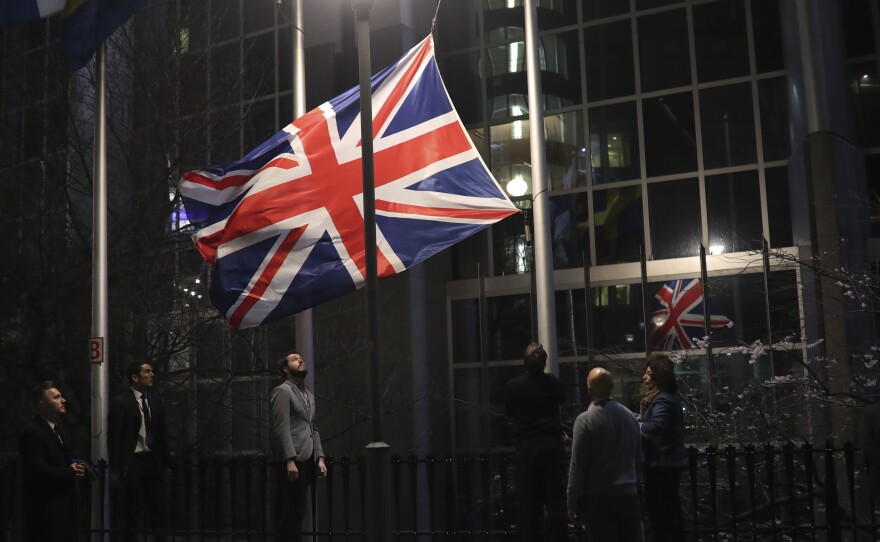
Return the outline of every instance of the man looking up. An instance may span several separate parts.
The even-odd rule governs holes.
[[[544,372],[547,355],[541,344],[532,343],[525,348],[523,356],[525,372],[507,382],[504,392],[505,411],[513,425],[516,448],[515,453],[515,475],[518,506],[518,540],[525,542],[542,541],[541,528],[542,518],[546,509],[546,529],[548,540],[559,541],[566,540],[567,532],[565,513],[565,481],[564,477],[565,455],[559,407],[563,400],[562,384],[555,376]]]
[[[586,526],[587,540],[591,542],[642,542],[643,534],[640,505],[637,490],[637,464],[640,460],[641,437],[638,424],[633,413],[612,398],[613,378],[606,369],[597,367],[588,372],[587,391],[592,401],[587,410],[577,417],[574,424],[567,500],[569,518],[579,517]]]
[[[136,525],[142,518],[152,524],[140,526],[144,532],[153,532],[156,541],[165,540],[165,510],[164,485],[170,478],[171,472],[168,466],[164,408],[158,395],[154,393],[155,376],[151,363],[135,361],[126,366],[126,375],[130,388],[111,400],[109,405],[108,422],[108,449],[111,486],[116,491],[116,529],[124,541],[136,540]]]
[[[59,541],[72,542],[77,539],[76,482],[86,475],[86,466],[73,461],[69,438],[62,436],[58,424],[61,418],[66,412],[66,402],[58,388],[49,380],[35,387],[29,396],[35,416],[22,429],[19,439],[19,455],[22,466],[23,482],[23,500],[25,540],[29,542]]]
[[[279,361],[279,370],[286,380],[271,392],[270,424],[271,446],[274,454],[282,463],[279,481],[276,515],[278,519],[277,541],[301,541],[302,525],[306,510],[309,487],[316,477],[324,477],[327,472],[320,436],[315,423],[315,397],[304,383],[308,371],[306,362],[298,353],[290,352]]]

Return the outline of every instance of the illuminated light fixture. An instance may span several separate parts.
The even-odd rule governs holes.
[[[190,291],[190,295],[192,296],[196,296],[196,292],[193,290],[194,291]]]
[[[508,182],[506,186],[506,189],[509,195],[516,197],[525,195],[528,189],[528,186],[521,176],[518,175]]]
[[[632,334],[626,334],[625,337],[627,343],[633,343],[635,339],[634,335]]]
[[[202,281],[198,278],[196,278],[195,281],[196,284],[200,284],[201,282]]]
[[[652,316],[651,320],[655,326],[659,327],[666,323],[668,316],[667,314],[659,314]]]
[[[711,245],[709,248],[709,254],[712,255],[718,255],[723,253],[724,251],[724,246],[722,245]]]
[[[189,290],[188,288],[184,287],[183,290],[184,292],[188,292]]]

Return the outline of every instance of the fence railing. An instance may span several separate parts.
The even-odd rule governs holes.
[[[812,445],[690,449],[690,461],[680,485],[688,541],[829,540],[880,540],[880,517],[867,494],[867,477],[861,467],[861,453],[851,445],[815,449]],[[396,540],[506,540],[515,538],[517,520],[513,462],[507,454],[479,456],[395,457],[392,461],[392,519]],[[166,489],[169,530],[174,540],[274,540],[277,465],[264,457],[203,457],[175,461],[172,466],[173,476]],[[328,460],[329,477],[316,483],[309,531],[318,540],[362,540],[366,538],[366,461],[362,458],[342,457]],[[16,459],[0,460],[0,542],[21,540],[21,477]],[[82,496],[81,529],[83,540],[89,530],[88,487]],[[572,526],[571,539],[582,540],[578,526]]]

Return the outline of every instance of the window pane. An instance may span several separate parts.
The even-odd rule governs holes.
[[[583,130],[582,113],[578,111],[564,114],[547,116],[544,120],[546,137],[545,141],[547,165],[551,190],[562,190],[586,186],[586,171]]]
[[[637,115],[635,102],[624,103],[589,109],[592,172],[594,185],[640,178],[640,165],[638,141]]]
[[[553,247],[553,269],[565,269],[583,266],[584,255],[588,250],[588,200],[586,191],[581,193],[550,197],[550,206],[552,215],[551,232]]]
[[[587,86],[587,96],[590,101],[594,101],[634,94],[635,88],[631,24],[629,19],[604,25],[586,28],[584,33],[585,43]]]
[[[708,291],[709,304],[712,309],[712,315],[724,315],[734,325],[712,324],[712,347],[735,346],[754,343],[757,339],[767,344],[767,323],[763,273],[751,273],[723,277],[710,277]]]
[[[453,363],[470,363],[480,361],[480,344],[479,299],[463,299],[451,301],[452,345]]]
[[[545,108],[550,110],[582,103],[581,97],[579,44],[577,31],[558,34],[554,34],[541,37],[539,54],[542,73],[542,89],[545,99]]]
[[[494,274],[497,276],[528,273],[531,268],[532,247],[526,243],[524,228],[524,220],[522,214],[517,214],[508,217],[494,225],[492,231],[492,240],[493,246],[492,250],[494,262]]]
[[[243,84],[243,91],[246,97],[254,98],[275,92],[275,53],[274,32],[268,32],[253,38],[246,39],[244,43]]]
[[[629,0],[606,0],[599,2],[592,0],[582,0],[582,7],[584,20],[589,21],[596,20],[616,15],[624,14],[629,12]]]
[[[707,169],[755,163],[757,159],[756,152],[754,121],[751,89],[748,83],[708,89],[700,91],[700,98],[704,167]]]
[[[197,50],[206,46],[207,40],[207,25],[205,24],[208,19],[207,11],[208,7],[207,3],[203,0],[180,0],[180,6],[181,28],[181,38],[182,52]]]
[[[751,12],[757,73],[761,73],[784,69],[784,63],[779,0],[751,0]]]
[[[244,137],[244,145],[245,149],[254,149],[278,131],[275,125],[275,103],[273,99],[269,99],[251,104],[246,111],[243,121]]]
[[[870,207],[871,222],[870,237],[880,237],[880,154],[870,154],[865,156],[865,163],[866,179],[868,190],[867,196]],[[1,211],[0,216],[4,216]]]
[[[217,107],[232,103],[240,102],[240,61],[239,42],[233,42],[212,49],[210,53],[211,79],[210,89],[211,105]]]
[[[556,320],[557,328],[557,350],[560,357],[587,355],[586,326],[586,309],[583,289],[573,290],[555,291]]]
[[[489,361],[510,360],[522,359],[522,351],[531,341],[532,334],[531,317],[531,302],[529,294],[519,294],[506,296],[492,297],[488,298],[489,354]]]
[[[749,74],[749,64],[744,5],[742,0],[725,0],[693,7],[695,46],[698,80],[704,82],[730,78]]]
[[[479,66],[480,62],[479,51],[444,58],[441,64],[444,81],[456,110],[465,124],[481,122],[483,117],[482,99],[478,98],[482,95]],[[505,106],[505,114],[510,114]]]
[[[845,28],[844,35],[846,42],[846,53],[848,58],[874,54],[875,50],[873,23],[873,19],[871,11],[870,0],[848,0],[840,3]]]
[[[630,186],[628,187],[594,191],[593,195],[597,265],[640,261],[639,247],[644,246],[644,233],[641,186]]]
[[[701,238],[700,196],[697,179],[688,179],[648,184],[648,197],[653,259],[666,259],[698,255]]]
[[[769,304],[770,308],[771,328],[774,342],[786,341],[799,342],[801,331],[797,279],[796,273],[793,269],[789,271],[771,272],[768,278]]]
[[[749,171],[706,177],[707,218],[708,220],[710,253],[716,254],[752,250],[760,250],[762,246],[762,226],[760,192],[757,171]]]
[[[848,66],[848,77],[850,94],[852,98],[853,118],[855,122],[857,144],[862,147],[877,146],[880,142],[880,123],[875,121],[880,117],[880,77],[875,62],[869,62]]]
[[[782,160],[789,158],[791,148],[788,111],[788,100],[786,79],[783,77],[758,80],[759,106],[761,119],[762,143],[765,161]]]
[[[244,29],[245,33],[255,32],[272,27],[274,23],[274,14],[277,9],[275,4],[267,2],[255,2],[251,0],[245,0],[244,5]]]
[[[646,157],[646,168],[648,177],[652,177],[697,170],[697,162],[692,93],[681,93],[645,100],[643,105]]]
[[[642,91],[651,91],[691,84],[690,61],[686,13],[684,9],[643,16],[638,18],[638,31]]]
[[[240,32],[241,15],[240,14],[240,4],[239,0],[212,0],[211,4],[212,8],[212,16],[211,23],[213,26],[213,33],[216,41],[222,41],[238,37]]]
[[[768,211],[770,243],[772,247],[785,247],[793,245],[791,215],[787,171],[786,167],[778,167],[765,169],[765,181]]]
[[[597,287],[591,288],[593,339],[592,349],[608,353],[644,351],[644,339],[642,289],[640,284],[623,284]]]
[[[643,10],[666,5],[679,2],[682,0],[636,0],[636,10]]]
[[[437,42],[438,50],[447,51],[478,45],[479,41],[478,22],[478,0],[466,0],[457,2],[449,2],[438,11],[437,36]]]

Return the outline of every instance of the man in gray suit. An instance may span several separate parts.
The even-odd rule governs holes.
[[[277,541],[301,541],[302,527],[310,486],[316,477],[324,477],[327,472],[319,433],[315,423],[315,397],[305,386],[305,377],[308,371],[306,362],[298,353],[290,352],[279,361],[279,368],[286,380],[271,392],[271,445],[274,455],[283,462],[279,476],[277,518]]]

